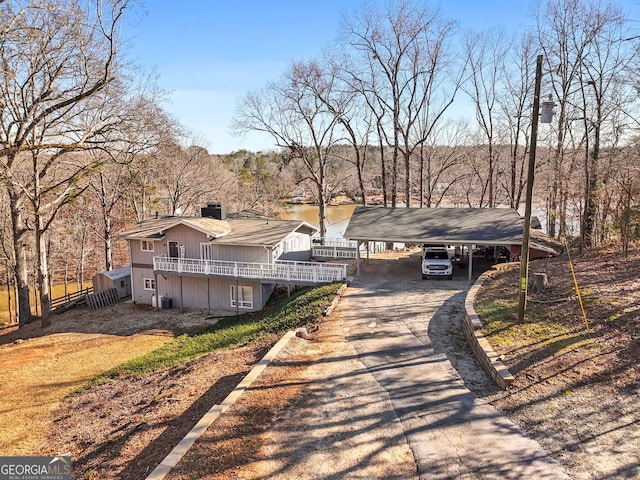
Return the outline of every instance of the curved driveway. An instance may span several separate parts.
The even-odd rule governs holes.
[[[437,317],[440,324],[462,313],[462,302],[468,285],[461,270],[458,278],[451,281],[440,279],[421,280],[417,255],[401,255],[395,260],[363,260],[360,277],[353,281],[340,302],[337,311],[342,319],[345,333],[364,365],[387,393],[391,404],[401,424],[416,461],[419,477],[430,480],[447,479],[568,479],[560,466],[543,452],[538,443],[526,436],[506,417],[468,390],[444,354],[436,352],[430,338],[430,321]]]

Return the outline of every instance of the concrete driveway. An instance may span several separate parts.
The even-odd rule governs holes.
[[[228,478],[284,480],[350,480],[533,479],[568,479],[559,465],[549,458],[537,443],[527,437],[504,416],[470,392],[458,373],[463,371],[465,381],[486,387],[488,380],[471,355],[467,354],[459,323],[468,283],[466,270],[458,269],[453,280],[421,280],[419,252],[382,254],[362,264],[360,277],[351,282],[334,311],[323,319],[321,327],[310,341],[293,338],[234,406],[227,411],[222,422],[213,425],[198,442],[187,465],[195,465],[196,471],[191,477],[179,469],[167,478],[205,478],[209,480],[224,480]],[[242,446],[232,456],[243,460],[215,474],[201,476],[200,455],[219,455],[219,439],[241,439]]]
[[[467,270],[457,269],[454,280],[439,279],[421,280],[418,254],[397,254],[395,259],[363,261],[360,276],[352,282],[339,304],[337,311],[341,318],[346,336],[362,362],[387,394],[391,405],[399,420],[416,462],[419,477],[426,479],[562,479],[569,478],[557,463],[545,454],[538,443],[524,435],[508,418],[481,400],[467,388],[438,344],[438,340],[446,336],[446,331],[456,315],[462,315],[464,297],[469,285],[466,279]]]

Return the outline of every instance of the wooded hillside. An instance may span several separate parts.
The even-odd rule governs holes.
[[[537,7],[530,30],[509,34],[503,31],[459,32],[455,22],[423,2],[394,2],[353,11],[344,21],[336,43],[319,58],[293,62],[280,79],[244,96],[232,126],[239,133],[259,130],[272,136],[274,149],[263,152],[238,151],[227,155],[212,154],[216,149],[190,134],[163,110],[163,94],[141,67],[130,64],[124,53],[127,19],[138,14],[129,0],[112,0],[91,4],[67,0],[36,2],[13,0],[0,3],[1,74],[0,199],[7,207],[0,214],[2,278],[13,301],[11,316],[24,324],[33,320],[29,287],[36,285],[45,324],[51,282],[61,280],[82,282],[98,271],[119,267],[127,262],[125,247],[113,238],[127,225],[154,215],[194,215],[209,201],[222,201],[232,213],[248,209],[275,216],[296,189],[304,190],[319,207],[318,225],[324,233],[324,209],[340,194],[357,202],[410,207],[521,207],[526,187],[531,133],[535,56],[544,55],[543,99],[555,112],[551,124],[539,128],[534,203],[543,214],[543,228],[554,237],[576,239],[581,250],[616,241],[624,252],[640,233],[639,120],[639,39],[634,25],[616,4],[576,0],[548,0]],[[473,119],[453,120],[452,104],[463,97],[473,105]]]

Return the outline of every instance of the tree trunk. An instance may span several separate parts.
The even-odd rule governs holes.
[[[378,124],[378,133],[380,153],[381,173],[381,184],[383,196],[383,203],[384,207],[388,206],[387,184],[387,180],[386,176],[387,174],[387,170],[385,154],[385,149],[382,140],[382,128],[379,121]]]
[[[410,160],[409,147],[405,146],[406,150],[404,154],[405,178],[405,206],[410,209],[411,203],[411,175]]]
[[[549,285],[548,279],[546,273],[534,273],[529,279],[529,290],[533,293],[542,293]]]
[[[365,156],[361,156],[358,145],[356,148],[356,158],[357,170],[358,184],[361,196],[362,201],[362,205],[366,205],[366,196],[363,169],[366,156],[366,150],[364,155]],[[363,147],[366,149],[367,146]]]
[[[10,273],[10,265],[7,259],[6,266],[6,280],[7,294],[8,314],[9,318],[8,319],[10,324],[14,323],[13,307],[12,302],[13,304],[12,294],[11,289],[12,291],[12,276]]]
[[[597,207],[597,196],[598,178],[597,165],[599,158],[600,128],[599,124],[597,123],[594,130],[594,139],[593,146],[590,153],[585,160],[586,166],[585,199],[583,228],[582,235],[582,242],[586,249],[594,247],[594,235]]]
[[[394,208],[397,206],[397,186],[398,164],[398,159],[397,150],[394,146],[394,151],[392,156],[391,177],[391,207]]]
[[[103,221],[104,219],[104,247],[105,263],[105,267],[106,271],[111,271],[113,268],[113,262],[112,241],[111,222],[111,218],[109,215],[105,215]]]
[[[324,189],[322,185],[316,185],[319,191],[318,198],[318,203],[319,211],[318,209],[319,223],[320,233],[321,239],[325,240],[326,234],[326,221],[325,214],[326,216],[325,207]]]
[[[36,251],[38,252],[37,267],[37,285],[39,290],[39,294],[42,327],[47,327],[51,325],[51,320],[48,314],[49,310],[50,293],[49,286],[48,258],[47,253],[41,217],[37,215],[36,220],[37,227],[35,234]]]
[[[12,224],[12,236],[15,265],[15,273],[17,297],[16,314],[20,326],[27,325],[33,321],[29,293],[27,258],[27,231],[24,227],[24,222],[21,211],[22,203],[20,193],[15,192],[13,188],[9,188],[8,190]]]

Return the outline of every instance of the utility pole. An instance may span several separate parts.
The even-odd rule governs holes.
[[[540,102],[541,79],[542,73],[543,55],[538,55],[537,59],[533,106],[530,147],[527,182],[525,213],[522,240],[522,247],[520,265],[520,287],[518,317],[518,322],[523,324],[525,317],[527,294],[530,236],[531,222],[532,200],[535,169],[535,159],[536,151]]]

